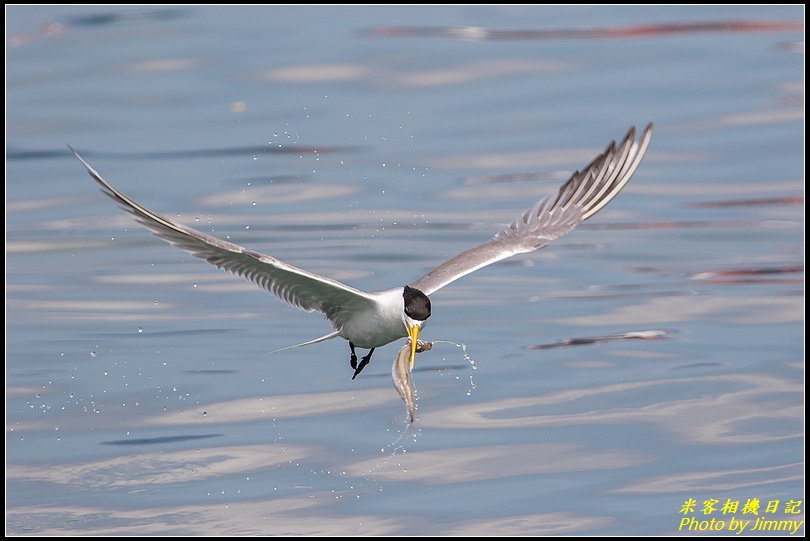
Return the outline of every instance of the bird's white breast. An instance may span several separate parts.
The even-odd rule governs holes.
[[[362,348],[372,348],[384,345],[408,335],[404,322],[404,311],[403,288],[396,288],[374,294],[376,302],[373,310],[365,310],[355,314],[345,322],[339,332],[340,336],[350,341],[356,346]]]

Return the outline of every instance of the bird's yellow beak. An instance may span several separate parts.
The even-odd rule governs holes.
[[[417,345],[417,340],[420,329],[420,325],[412,325],[408,324],[408,335],[410,339],[409,369],[412,371]]]

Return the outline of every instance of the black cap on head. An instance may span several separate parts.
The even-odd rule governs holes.
[[[403,294],[405,314],[416,321],[425,321],[431,314],[431,304],[429,298],[421,291],[415,288],[405,285]]]

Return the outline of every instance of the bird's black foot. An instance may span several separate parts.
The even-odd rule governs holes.
[[[355,352],[355,348],[354,344],[350,342],[349,345],[350,345],[351,353],[350,364],[352,369],[357,370],[357,357]],[[357,373],[356,371],[355,376]]]
[[[367,355],[362,358],[359,364],[356,363],[356,356],[352,353],[352,366],[355,370],[354,374],[351,379],[355,379],[360,372],[369,364],[370,360],[375,348],[372,348]]]

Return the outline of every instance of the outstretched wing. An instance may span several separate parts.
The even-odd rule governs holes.
[[[581,172],[576,171],[569,180],[554,192],[539,201],[491,240],[461,253],[443,263],[410,285],[428,295],[456,280],[483,267],[520,253],[530,252],[541,248],[553,240],[568,232],[602,208],[622,189],[638,166],[648,146],[653,126],[649,123],[639,138],[635,141],[635,127],[631,128],[618,146],[614,141]]]
[[[301,269],[283,262],[271,256],[262,254],[225,241],[172,221],[147,209],[126,196],[111,185],[84,159],[74,149],[68,145],[75,156],[85,167],[90,175],[101,187],[103,192],[118,203],[122,209],[134,216],[135,220],[150,230],[161,239],[218,267],[248,279],[271,293],[287,304],[305,311],[318,311],[323,313],[338,330],[351,314],[373,307],[376,303],[374,296],[331,279]]]

